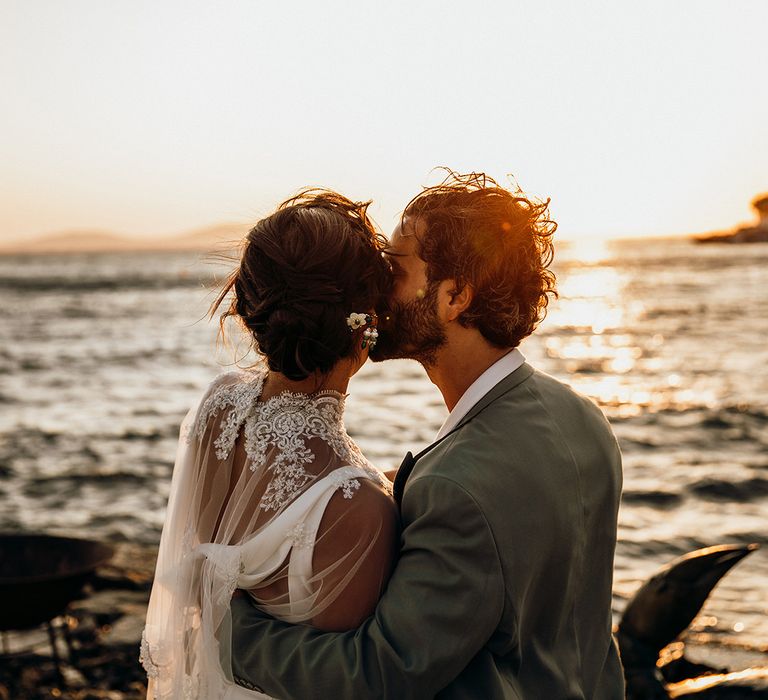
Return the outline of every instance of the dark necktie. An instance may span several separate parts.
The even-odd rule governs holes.
[[[416,459],[409,450],[403,460],[397,472],[393,485],[393,496],[399,509],[400,506],[405,484],[413,469],[416,463]]]

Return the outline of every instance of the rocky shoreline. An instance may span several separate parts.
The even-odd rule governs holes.
[[[757,225],[740,227],[733,231],[699,236],[694,236],[694,241],[701,244],[720,243],[736,244],[751,243],[761,243],[768,242],[768,194],[756,197],[751,203],[758,217]]]
[[[701,236],[694,236],[694,242],[701,244],[723,243],[730,244],[764,243],[768,241],[768,227],[764,226],[749,227],[741,228],[735,231],[727,233],[713,234]]]
[[[71,604],[66,614],[53,621],[56,632],[56,647],[61,660],[61,678],[54,662],[48,631],[43,627],[28,631],[6,633],[3,637],[3,656],[0,665],[0,700],[38,700],[54,698],[65,700],[143,700],[146,696],[146,676],[138,661],[138,652],[158,548],[128,544],[116,544],[116,553],[108,565],[98,570],[86,597]],[[64,640],[69,636],[72,652],[70,657]]]
[[[40,700],[54,698],[65,700],[144,700],[146,696],[146,676],[137,658],[158,548],[128,544],[116,544],[114,556],[108,565],[98,570],[86,597],[71,604],[66,615],[57,618],[57,645],[63,678],[59,678],[47,631],[44,627],[31,631],[7,633],[3,638],[3,654],[0,666],[0,700]],[[744,648],[711,635],[689,631],[686,640],[686,654],[691,660],[733,670],[765,665],[767,647],[759,649]],[[682,642],[675,642],[665,651],[669,655],[682,655]],[[68,659],[63,630],[64,625],[71,640],[72,658]]]

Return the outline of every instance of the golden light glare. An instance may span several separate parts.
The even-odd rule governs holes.
[[[398,220],[403,207],[425,184],[436,184],[429,170],[442,163],[464,171],[480,169],[503,180],[507,172],[531,193],[551,200],[559,238],[647,236],[723,230],[751,217],[749,200],[766,189],[764,128],[768,91],[753,89],[755,69],[763,64],[768,4],[758,2],[742,13],[717,0],[699,0],[683,11],[675,2],[661,24],[654,6],[597,3],[588,11],[573,3],[529,3],[522,24],[515,3],[493,1],[485,14],[464,3],[436,15],[430,3],[411,3],[406,12],[383,6],[350,14],[342,2],[310,3],[294,14],[281,3],[192,3],[168,0],[159,4],[127,3],[116,13],[112,3],[5,3],[2,78],[13,105],[0,113],[5,152],[0,164],[0,242],[58,231],[95,229],[132,236],[165,236],[223,222],[249,223],[302,185],[328,185],[354,198],[375,200],[371,214],[387,230]],[[428,90],[414,65],[437,67],[445,45],[480,49],[494,72],[478,72],[471,61],[431,72]],[[308,64],[323,75],[342,75],[356,90],[329,90],[324,81],[307,81],[300,90],[284,90]],[[421,28],[419,41],[393,42],[407,17],[408,26]],[[515,90],[498,90],[494,75],[515,73]],[[264,109],[264,95],[280,95],[280,109]],[[481,118],[483,129],[469,129],[468,113]],[[712,178],[712,166],[739,177]],[[541,52],[541,36],[559,51]],[[691,99],[679,100],[681,84]],[[365,153],[349,144],[366,143]],[[558,102],[578,109],[558,109]]]
[[[547,321],[563,331],[544,337],[544,349],[548,357],[558,360],[569,374],[569,381],[579,390],[597,400],[602,406],[612,406],[612,414],[627,417],[651,410],[660,410],[669,405],[679,406],[708,404],[716,401],[716,387],[704,382],[692,387],[684,385],[679,375],[673,369],[666,369],[667,361],[659,349],[666,341],[664,335],[638,336],[634,329],[641,327],[646,310],[643,304],[626,291],[633,281],[627,271],[594,262],[610,259],[611,242],[584,241],[573,244],[573,263],[560,276],[560,298],[548,315]],[[646,373],[665,373],[666,383],[652,387],[640,379]]]
[[[585,264],[594,264],[609,258],[609,248],[606,239],[586,238],[569,241],[569,252],[572,257]]]
[[[666,686],[670,698],[675,698],[695,692],[701,692],[717,685],[725,681],[736,682],[742,679],[748,681],[754,678],[756,674],[755,669],[748,669],[744,671],[722,674],[713,674],[670,684]]]

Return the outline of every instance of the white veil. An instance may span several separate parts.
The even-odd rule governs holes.
[[[235,587],[248,589],[262,609],[279,618],[333,628],[333,608],[354,576],[376,601],[388,574],[370,562],[379,537],[392,536],[371,511],[357,513],[355,529],[344,520],[358,507],[354,497],[361,488],[388,489],[388,481],[367,462],[343,429],[343,396],[332,391],[309,395],[285,393],[260,402],[266,370],[226,372],[213,382],[197,406],[190,410],[183,423],[140,656],[149,676],[149,698],[218,698],[232,687],[230,600]]]

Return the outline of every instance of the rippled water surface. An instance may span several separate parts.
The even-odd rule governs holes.
[[[651,571],[678,554],[710,544],[759,542],[764,546],[723,579],[697,627],[750,644],[768,644],[768,349],[768,246],[696,246],[681,239],[562,245],[556,256],[561,298],[553,303],[546,321],[521,349],[532,364],[566,381],[594,399],[611,419],[624,453],[625,483],[616,566],[617,607]],[[0,530],[28,529],[148,542],[159,539],[179,423],[188,407],[233,353],[216,347],[216,326],[204,320],[215,276],[227,271],[190,253],[114,254],[0,257]],[[446,412],[439,395],[416,363],[401,361],[365,366],[351,383],[346,418],[348,429],[371,459],[386,468],[398,465],[404,451],[430,443]]]

